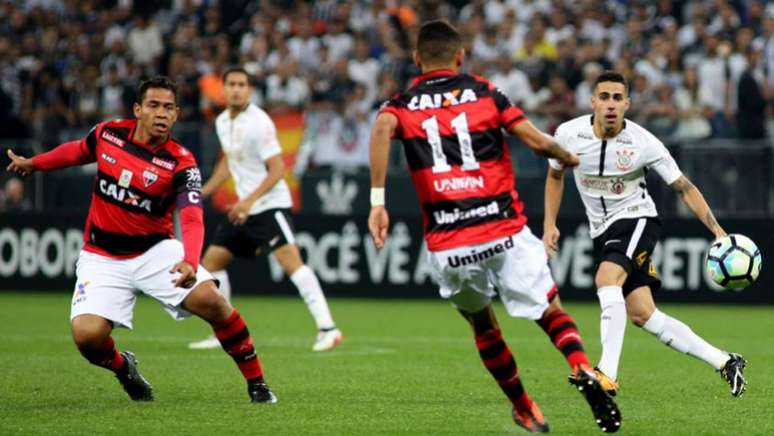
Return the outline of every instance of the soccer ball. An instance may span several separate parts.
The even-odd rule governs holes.
[[[713,242],[708,252],[706,266],[708,274],[714,282],[727,289],[739,291],[753,283],[759,275],[762,265],[762,257],[760,251],[754,242],[746,236],[739,234],[730,234]]]

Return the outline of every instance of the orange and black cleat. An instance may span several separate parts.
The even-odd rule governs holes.
[[[514,406],[512,413],[513,419],[515,423],[529,432],[538,433],[545,433],[549,432],[549,427],[542,413],[536,403],[533,401],[530,408],[527,410],[519,411]]]

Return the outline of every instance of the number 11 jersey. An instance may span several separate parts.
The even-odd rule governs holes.
[[[419,198],[428,250],[435,251],[482,243],[518,233],[526,223],[526,217],[523,213],[524,206],[517,193],[509,150],[503,131],[527,119],[520,109],[512,105],[505,95],[484,78],[465,74],[458,74],[450,70],[435,70],[417,77],[407,91],[397,94],[384,104],[381,111],[395,115],[399,119],[394,138],[402,143],[409,168]]]

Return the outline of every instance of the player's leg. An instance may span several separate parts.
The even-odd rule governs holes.
[[[602,347],[602,351],[598,366],[599,370],[613,381],[616,380],[623,344],[627,319],[626,307],[622,287],[627,277],[627,272],[621,265],[623,259],[617,259],[613,261],[604,261],[600,263],[595,279],[598,297],[601,308],[600,323],[600,339]]]
[[[626,305],[629,316],[634,324],[657,337],[663,343],[679,352],[687,354],[704,361],[721,373],[731,386],[732,395],[739,396],[744,392],[746,385],[743,372],[746,363],[741,356],[724,352],[710,344],[698,335],[688,326],[679,320],[668,315],[656,308],[650,288],[646,286],[641,286],[627,295],[626,300]]]
[[[531,400],[522,384],[515,360],[508,346],[503,339],[501,330],[498,324],[491,304],[487,303],[483,309],[471,313],[460,307],[473,307],[486,300],[481,296],[473,294],[468,295],[464,291],[451,298],[462,315],[470,324],[474,333],[475,343],[482,361],[484,365],[513,405],[513,419],[519,425],[530,431],[537,432],[547,432],[549,427],[537,404]]]
[[[78,259],[76,273],[77,279],[71,307],[71,329],[73,340],[80,352],[90,363],[110,370],[115,373],[117,378],[132,400],[149,401],[153,400],[152,386],[138,372],[136,360],[133,353],[126,351],[119,352],[111,335],[114,326],[123,326],[131,329],[133,308],[136,300],[131,282],[130,269],[126,266],[131,260],[118,260],[82,251]]]
[[[221,245],[216,245],[212,244],[207,248],[201,262],[201,266],[210,271],[213,277],[219,281],[218,290],[224,297],[228,301],[230,301],[231,295],[231,287],[229,277],[225,268],[233,261],[234,255],[228,248]],[[220,347],[220,343],[214,335],[202,340],[190,343],[188,347],[192,349],[212,349]]]
[[[194,314],[208,322],[212,327],[223,349],[232,357],[248,384],[248,391],[253,402],[276,403],[276,399],[264,382],[262,369],[253,345],[253,340],[241,315],[217,290],[213,276],[200,264],[196,274],[196,283],[190,288],[174,287],[173,280],[177,277],[170,270],[184,255],[182,243],[174,239],[168,239],[157,244],[141,256],[136,259],[137,264],[133,270],[132,275],[136,288],[160,302],[173,318],[180,320]]]
[[[210,323],[217,338],[226,352],[233,358],[248,384],[248,392],[253,402],[260,403],[276,403],[277,399],[266,384],[264,379],[261,365],[254,347],[252,338],[244,320],[237,310],[218,292],[213,280],[205,280],[198,283],[182,302],[183,308]],[[200,271],[207,271],[200,267]]]
[[[329,309],[328,304],[317,277],[313,270],[304,264],[298,246],[288,243],[274,250],[272,254],[288,275],[306,304],[308,309],[315,321],[318,331],[318,335],[313,346],[313,351],[325,351],[333,348],[343,340],[342,332],[337,329]]]
[[[570,380],[584,396],[591,408],[597,424],[605,431],[614,432],[620,428],[621,417],[616,404],[610,396],[606,394],[589,365],[587,357],[583,349],[582,340],[572,317],[564,311],[557,296],[557,289],[547,264],[548,259],[542,242],[525,226],[522,231],[501,242],[502,247],[492,247],[501,253],[484,263],[510,316],[534,319],[546,332],[554,344],[565,357],[572,370]]]

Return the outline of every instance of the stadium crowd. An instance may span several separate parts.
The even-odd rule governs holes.
[[[306,114],[306,154],[318,164],[343,161],[339,155],[324,150],[342,148],[351,153],[353,165],[366,164],[369,123],[381,103],[418,73],[410,57],[416,30],[422,21],[441,17],[455,23],[466,37],[468,60],[466,70],[490,77],[513,101],[525,108],[537,125],[551,131],[556,125],[587,110],[592,80],[604,69],[620,70],[630,80],[633,103],[629,116],[658,135],[683,140],[709,138],[764,138],[774,110],[774,5],[758,0],[649,1],[491,0],[456,1],[383,0],[333,1],[168,0],[155,2],[124,0],[1,0],[0,5],[0,138],[34,138],[48,148],[60,142],[59,130],[87,126],[110,117],[129,116],[138,79],[156,73],[169,75],[180,84],[181,121],[210,123],[224,105],[220,75],[228,65],[241,64],[255,77],[254,101],[271,112],[302,111]]]

